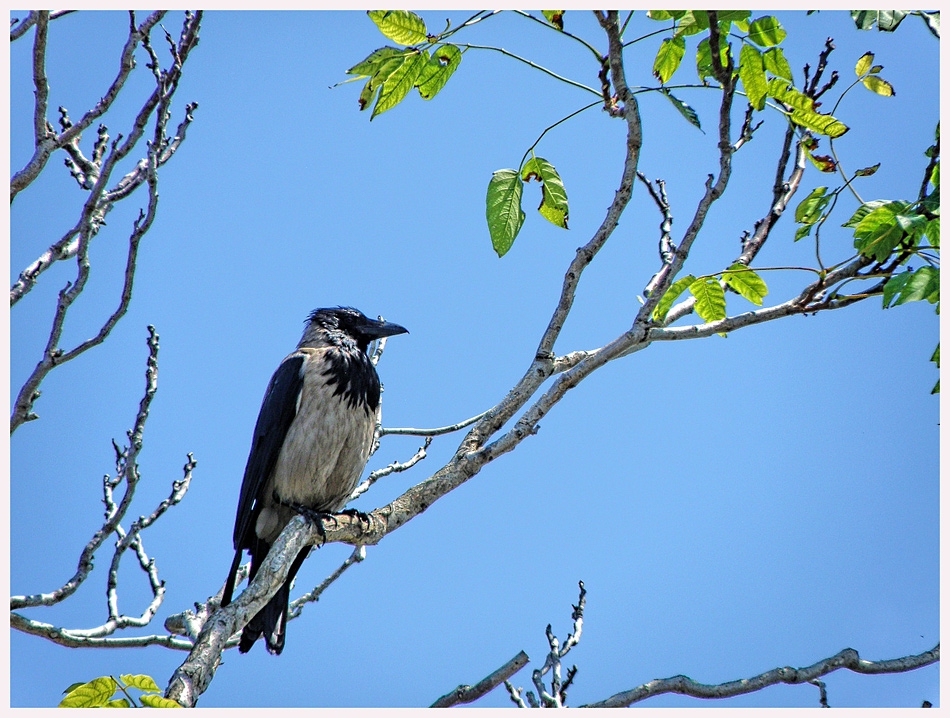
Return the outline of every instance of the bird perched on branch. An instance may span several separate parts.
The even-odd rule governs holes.
[[[249,581],[253,579],[273,542],[296,512],[310,516],[340,511],[356,486],[369,457],[379,410],[380,382],[367,351],[370,341],[407,332],[401,325],[370,319],[354,308],[320,308],[311,313],[297,349],[283,360],[268,385],[256,424],[241,489],[233,536],[235,555],[225,587],[221,606],[230,604],[243,551],[247,548],[251,557]],[[283,649],[291,582],[310,551],[307,547],[296,556],[285,581],[273,598],[244,628],[239,647],[240,653],[246,653],[263,634],[268,652],[279,655]]]

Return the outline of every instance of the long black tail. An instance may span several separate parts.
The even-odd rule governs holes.
[[[265,606],[251,620],[243,630],[239,646],[239,653],[247,653],[260,636],[264,636],[267,651],[278,656],[282,651],[284,646],[290,587],[303,562],[310,553],[309,547],[299,552],[290,568],[286,579],[277,592]],[[270,546],[259,540],[256,552],[252,553],[249,581],[253,579],[261,563],[266,556]],[[226,589],[225,596],[230,598]]]

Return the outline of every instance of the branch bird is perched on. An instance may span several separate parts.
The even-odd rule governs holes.
[[[356,486],[369,457],[379,410],[380,386],[378,375],[366,352],[372,340],[408,332],[401,325],[368,318],[356,309],[342,307],[312,311],[297,349],[283,360],[268,385],[256,424],[240,494],[233,537],[236,554],[225,586],[221,606],[230,604],[244,548],[252,556],[249,581],[253,579],[272,544],[295,513],[313,514],[339,512]],[[290,585],[309,552],[309,547],[297,555],[282,586],[265,607],[245,626],[238,649],[245,654],[262,634],[269,653],[280,654],[284,645]]]

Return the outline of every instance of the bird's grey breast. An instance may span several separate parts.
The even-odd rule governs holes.
[[[300,348],[307,358],[301,370],[303,383],[297,402],[297,411],[279,455],[273,478],[274,490],[282,501],[300,504],[318,511],[337,511],[341,509],[358,482],[369,456],[379,403],[379,381],[374,367],[362,351],[336,347]]]

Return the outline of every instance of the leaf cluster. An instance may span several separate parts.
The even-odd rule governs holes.
[[[142,674],[137,675],[123,674],[118,682],[113,676],[103,676],[86,683],[76,683],[69,686],[64,692],[66,696],[57,707],[63,708],[118,708],[139,707],[163,708],[181,708],[175,700],[165,698],[152,677]],[[129,690],[135,689],[143,693],[137,698],[142,706],[137,705]]]

